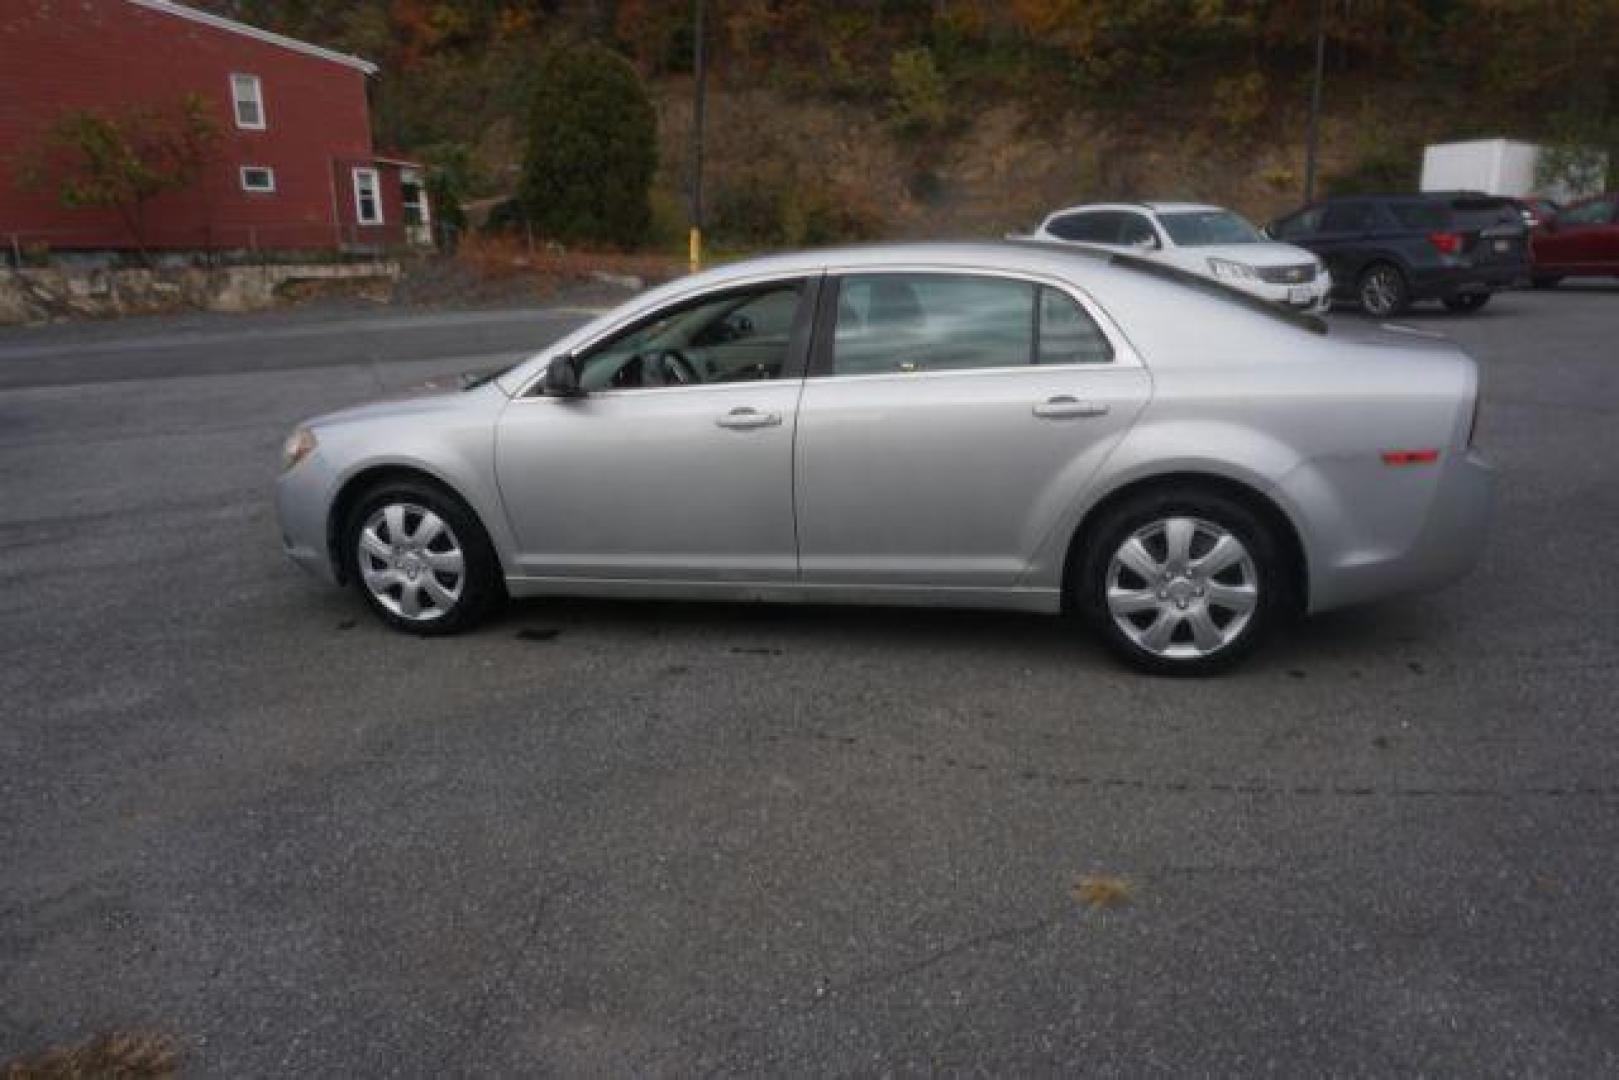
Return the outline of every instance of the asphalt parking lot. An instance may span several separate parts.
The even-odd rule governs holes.
[[[1455,337],[1484,365],[1481,441],[1504,471],[1498,520],[1480,570],[1448,591],[1313,620],[1217,682],[1148,680],[1119,668],[1073,624],[1044,617],[978,613],[527,601],[472,636],[427,642],[385,632],[352,596],[321,587],[282,559],[269,498],[280,440],[300,417],[544,343],[579,313],[305,314],[0,330],[0,703],[0,1060],[115,1028],[171,1034],[196,1074],[1097,1072],[1599,1074],[1619,1067],[1619,662],[1619,285],[1504,294],[1476,316],[1420,311],[1404,321]],[[1079,903],[1074,886],[1089,874],[1125,878],[1131,902],[1104,910]]]

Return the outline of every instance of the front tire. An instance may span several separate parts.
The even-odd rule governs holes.
[[[1486,305],[1491,298],[1491,293],[1465,293],[1444,298],[1443,303],[1448,310],[1458,313],[1470,313],[1478,311]]]
[[[1076,605],[1113,652],[1137,670],[1169,676],[1208,676],[1228,670],[1248,656],[1289,607],[1287,566],[1283,551],[1270,525],[1240,501],[1195,487],[1176,487],[1145,493],[1108,510],[1091,531],[1076,584]]]
[[[1357,283],[1357,297],[1363,310],[1374,318],[1388,318],[1398,316],[1408,308],[1410,303],[1410,290],[1404,274],[1398,267],[1390,263],[1376,263],[1362,271]]]
[[[471,510],[446,490],[426,482],[398,480],[375,487],[357,501],[344,527],[342,543],[349,577],[376,615],[391,628],[420,636],[438,636],[456,633],[478,623],[502,596],[498,561],[484,530]]]

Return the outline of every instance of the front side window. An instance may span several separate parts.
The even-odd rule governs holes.
[[[1159,214],[1159,222],[1177,246],[1185,247],[1262,242],[1263,237],[1256,228],[1243,218],[1229,211],[1184,211]]]
[[[361,224],[381,224],[383,220],[380,192],[379,175],[376,169],[368,168],[355,168],[353,172],[354,189],[357,221]]]
[[[665,309],[595,346],[579,357],[581,387],[588,391],[780,379],[788,357],[804,286],[800,280],[738,290]]]
[[[1326,210],[1321,227],[1323,232],[1332,233],[1358,233],[1370,230],[1373,226],[1375,219],[1375,211],[1372,204],[1364,202],[1332,203]]]
[[[1606,224],[1613,220],[1614,203],[1604,199],[1597,199],[1565,210],[1558,217],[1559,224]]]
[[[258,76],[247,74],[232,74],[231,79],[232,96],[236,126],[243,129],[263,130],[267,127],[262,92],[262,85]]]
[[[1319,231],[1324,214],[1325,208],[1317,205],[1278,221],[1271,227],[1272,234],[1279,239],[1301,238],[1310,236]]]
[[[1111,349],[1090,317],[1064,294],[1027,282],[1001,278],[947,274],[875,274],[846,276],[840,283],[830,368],[832,375],[865,375],[1019,367],[1035,363],[1072,363],[1111,358]]]

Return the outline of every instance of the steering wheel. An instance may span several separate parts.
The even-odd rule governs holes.
[[[698,384],[703,381],[694,364],[678,349],[666,348],[652,354],[647,358],[656,369],[661,382],[666,385],[689,385]]]

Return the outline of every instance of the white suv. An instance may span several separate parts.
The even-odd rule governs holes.
[[[1218,206],[1186,203],[1120,203],[1076,206],[1053,213],[1036,229],[1033,239],[1086,244],[1131,253],[1205,276],[1292,309],[1315,314],[1327,311],[1332,280],[1321,260],[1307,249],[1272,241],[1242,216]]]

